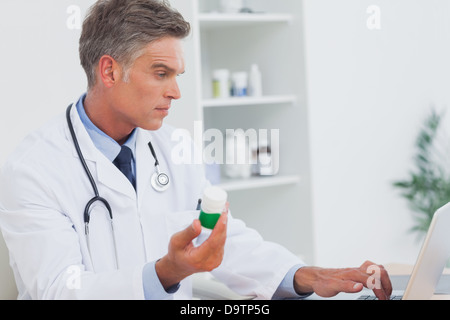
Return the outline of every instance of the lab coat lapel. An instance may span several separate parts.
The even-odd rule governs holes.
[[[104,156],[98,159],[97,163],[98,181],[103,184],[107,187],[115,190],[127,196],[131,199],[136,200],[136,192],[133,186],[123,173],[111,162]]]
[[[74,103],[71,112],[71,118],[81,151],[90,169],[93,176],[97,183],[102,184],[109,188],[121,193],[132,199],[136,200],[136,193],[132,185],[117,167],[110,161],[96,148],[83,124],[82,123],[77,111]],[[73,143],[68,126],[65,131],[69,141]],[[78,158],[79,158],[74,146],[73,151],[73,155]],[[95,171],[90,163],[95,164]]]

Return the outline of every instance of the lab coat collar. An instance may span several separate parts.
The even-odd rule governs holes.
[[[98,150],[99,149],[112,163],[116,158],[121,150],[120,144],[110,137],[96,126],[87,115],[85,110],[84,101],[87,94],[83,94],[76,104],[76,106],[80,119],[89,135],[92,141]],[[133,159],[136,159],[135,151],[136,139],[136,130],[133,130],[124,145],[125,146],[129,147],[132,152]]]
[[[83,124],[82,123],[75,106],[73,103],[70,113],[70,117],[72,121],[75,133],[77,137],[83,156],[87,162],[89,161],[94,163],[96,170],[90,169],[93,167],[88,165],[95,180],[100,184],[102,184],[123,194],[136,201],[136,192],[132,185],[128,180],[111,161],[110,161],[96,148]],[[65,128],[67,140],[73,145],[73,140],[67,125]],[[72,151],[74,157],[79,158],[74,145]]]

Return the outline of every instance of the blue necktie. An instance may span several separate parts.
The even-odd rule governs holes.
[[[113,162],[116,166],[128,179],[135,189],[135,183],[134,178],[132,172],[131,162],[132,158],[132,154],[131,149],[126,146],[122,146],[119,154],[115,159]]]

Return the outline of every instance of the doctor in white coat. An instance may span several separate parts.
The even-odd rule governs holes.
[[[341,291],[359,292],[371,277],[366,268],[372,263],[367,262],[358,268],[340,269],[325,269],[306,266],[295,256],[279,245],[264,241],[257,232],[246,227],[244,223],[231,217],[226,207],[213,232],[203,231],[198,220],[197,202],[207,184],[201,165],[175,165],[170,156],[175,143],[171,138],[172,128],[162,123],[168,114],[172,100],[181,98],[176,79],[185,70],[181,40],[188,35],[190,27],[183,17],[164,2],[154,0],[98,1],[91,9],[84,23],[80,43],[80,59],[88,78],[88,91],[69,107],[67,112],[28,136],[3,166],[0,178],[0,225],[9,250],[20,299],[189,299],[193,296],[190,275],[199,272],[210,271],[237,293],[262,299],[302,297],[313,292],[323,296],[332,296]],[[373,290],[382,300],[390,295],[391,288],[388,274],[381,268],[380,286]],[[170,182],[166,191],[152,187],[152,177],[157,169],[168,175]],[[121,171],[117,161],[126,153],[128,157],[128,171]],[[86,209],[88,203],[96,194],[104,200],[94,202]],[[157,168],[148,142],[150,142],[159,163]],[[85,209],[90,220],[87,229]]]

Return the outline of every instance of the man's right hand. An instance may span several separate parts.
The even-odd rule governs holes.
[[[185,278],[195,273],[212,271],[220,265],[223,259],[226,237],[228,213],[228,203],[226,208],[222,214],[208,239],[199,246],[195,247],[192,241],[200,235],[202,228],[199,220],[195,220],[189,227],[173,235],[170,241],[168,253],[156,263],[155,268],[161,283],[165,289],[167,289],[178,283]]]

